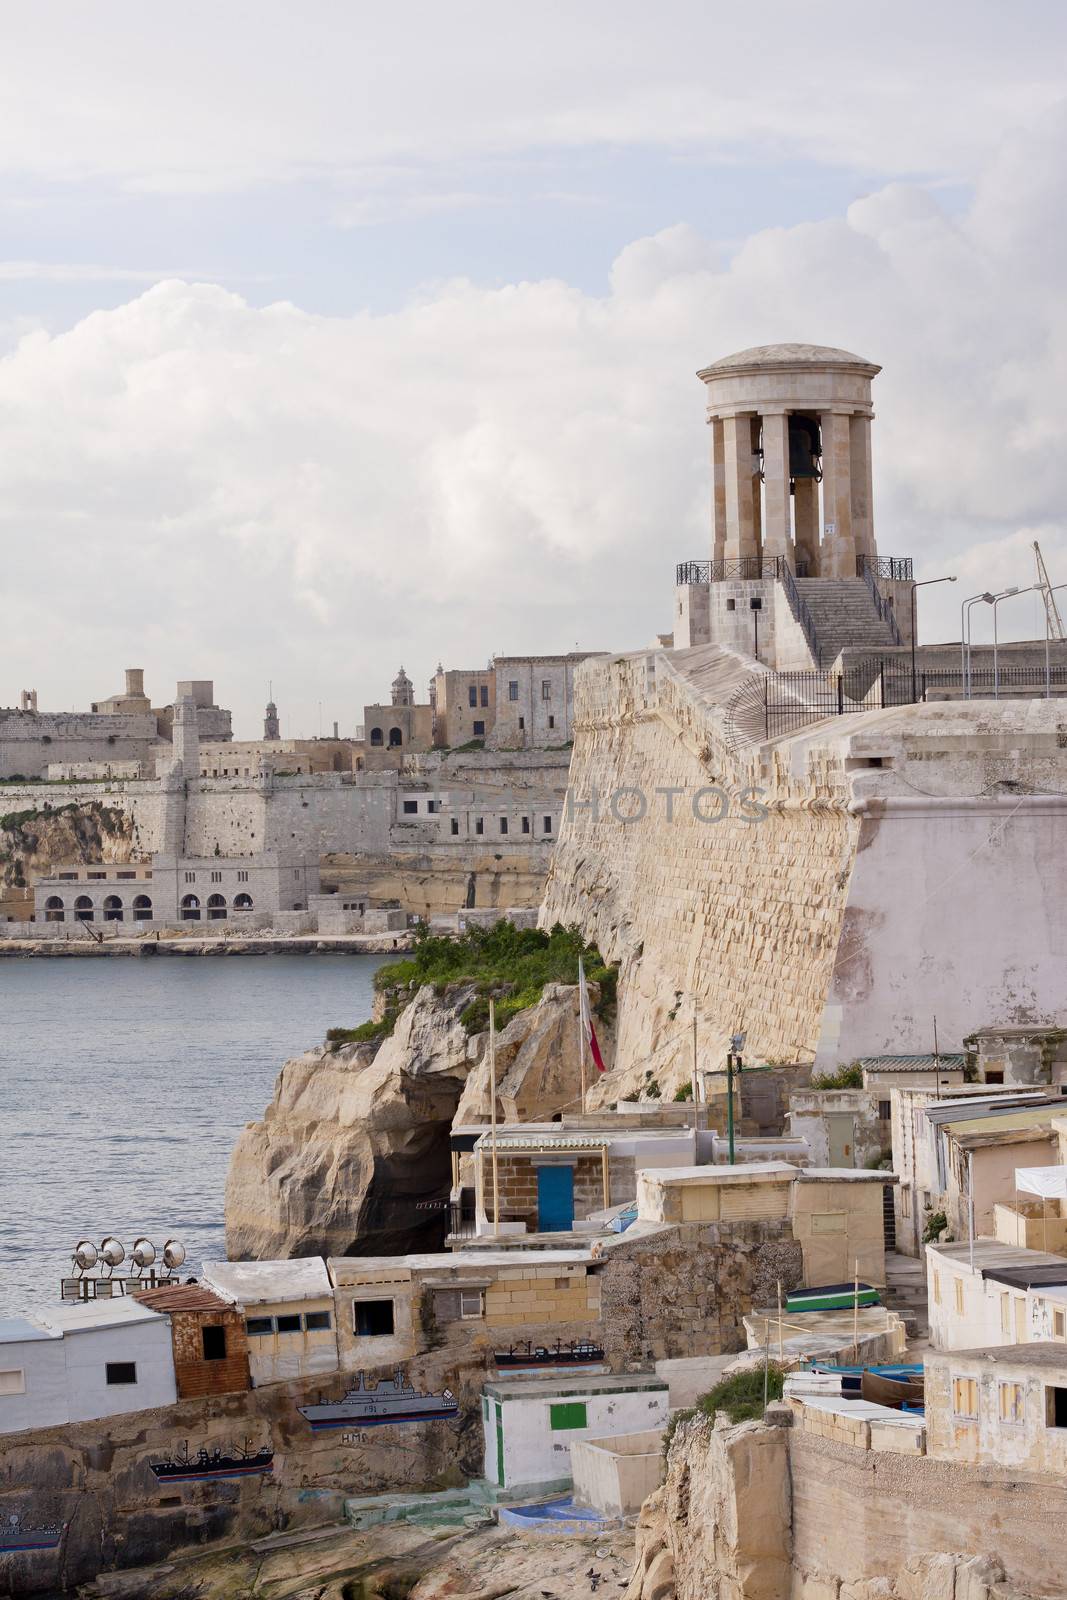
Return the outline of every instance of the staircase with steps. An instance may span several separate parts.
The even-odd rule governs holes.
[[[897,1312],[905,1322],[909,1344],[927,1341],[929,1334],[926,1266],[925,1257],[913,1258],[888,1249],[885,1256],[886,1270],[885,1302],[889,1308]]]
[[[889,622],[879,617],[871,592],[863,578],[797,578],[796,588],[809,610],[818,640],[820,657],[819,666],[827,670],[845,647],[858,647],[876,651],[894,646],[896,642]]]

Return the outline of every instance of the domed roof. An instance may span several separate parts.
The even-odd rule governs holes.
[[[857,355],[838,348],[802,343],[780,343],[748,348],[717,360],[700,372],[698,376],[757,368],[807,367],[845,367],[860,368],[874,374],[881,370],[878,366]]]

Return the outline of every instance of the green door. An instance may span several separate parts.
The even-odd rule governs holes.
[[[499,1487],[504,1487],[504,1447],[501,1403],[498,1399],[495,1403],[497,1480]]]

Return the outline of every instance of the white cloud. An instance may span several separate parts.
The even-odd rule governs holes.
[[[1067,311],[1057,283],[1065,122],[1053,116],[991,158],[968,214],[949,215],[926,188],[893,184],[827,221],[753,235],[729,261],[690,227],[674,227],[624,249],[602,299],[549,279],[488,290],[460,280],[435,286],[391,316],[319,317],[286,303],[256,309],[218,286],[168,281],[59,335],[31,331],[0,365],[0,499],[7,588],[0,701],[34,678],[45,704],[83,703],[114,688],[123,665],[144,664],[157,695],[179,676],[211,675],[250,729],[268,676],[297,728],[317,726],[317,701],[350,729],[364,700],[384,690],[401,658],[420,684],[439,657],[455,665],[482,661],[493,650],[640,646],[670,621],[673,564],[707,549],[707,440],[697,368],[733,348],[787,338],[844,345],[884,364],[876,385],[876,520],[882,552],[917,556],[923,577],[957,570],[960,583],[924,592],[921,613],[929,635],[957,637],[959,598],[987,586],[1031,582],[1030,540],[1040,537],[1056,581],[1067,579],[1067,546],[1060,515],[1067,498],[1062,402],[1067,373]],[[1005,634],[1034,625],[1022,602],[1017,616],[1001,610]]]

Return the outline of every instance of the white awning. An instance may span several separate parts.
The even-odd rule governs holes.
[[[1025,1168],[1015,1168],[1015,1186],[1017,1190],[1049,1198],[1067,1198],[1067,1166],[1049,1166],[1047,1167]]]

